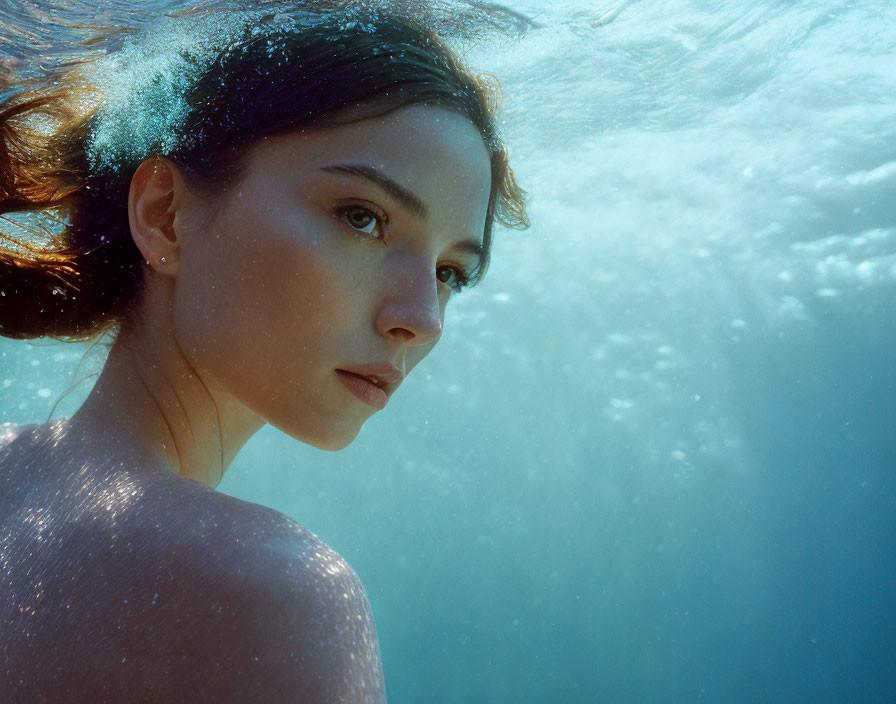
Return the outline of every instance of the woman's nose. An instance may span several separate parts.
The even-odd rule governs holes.
[[[384,301],[377,314],[376,325],[378,332],[388,338],[396,339],[411,345],[431,344],[438,340],[442,331],[442,321],[443,305],[439,295],[438,285],[434,278],[420,276],[399,281],[394,279],[388,284]]]

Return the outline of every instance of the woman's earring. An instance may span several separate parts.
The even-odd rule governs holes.
[[[166,262],[166,258],[167,257],[163,256],[160,259],[161,264]]]

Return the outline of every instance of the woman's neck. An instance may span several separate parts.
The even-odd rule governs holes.
[[[102,372],[89,397],[71,420],[71,430],[88,443],[86,451],[108,457],[125,453],[147,467],[167,467],[182,476],[215,488],[238,452],[253,434],[264,425],[264,421],[193,368],[182,352],[167,324],[151,324],[153,320],[164,322],[166,316],[147,313],[142,327],[123,329],[113,346]]]

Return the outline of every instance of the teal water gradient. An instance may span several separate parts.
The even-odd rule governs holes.
[[[518,0],[508,4],[539,24],[521,40],[478,47],[469,59],[502,77],[506,134],[520,181],[532,192],[530,232],[498,233],[492,269],[481,286],[451,302],[443,341],[349,449],[333,455],[304,447],[270,428],[258,433],[230,469],[221,490],[275,507],[304,524],[345,555],[366,584],[378,625],[388,690],[393,702],[896,702],[896,251],[896,11],[890,2],[654,1],[607,2]],[[0,421],[42,421],[74,371],[82,348],[39,346],[0,340]],[[58,413],[69,414],[84,387],[63,402]]]

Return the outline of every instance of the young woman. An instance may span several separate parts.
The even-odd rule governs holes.
[[[90,397],[73,417],[37,426],[3,425],[0,455],[0,684],[3,702],[381,702],[385,695],[376,635],[363,587],[347,563],[312,534],[279,513],[217,493],[214,488],[241,447],[265,422],[314,447],[337,449],[347,445],[439,339],[448,298],[480,278],[488,262],[493,222],[524,226],[522,200],[496,132],[490,95],[431,30],[424,9],[388,11],[327,2],[325,9],[307,4],[279,16],[229,10],[171,20],[109,58],[68,73],[55,89],[9,92],[0,108],[0,234],[0,334],[15,338],[90,339],[112,327],[118,334]],[[42,243],[22,233],[41,225],[50,238]]]

